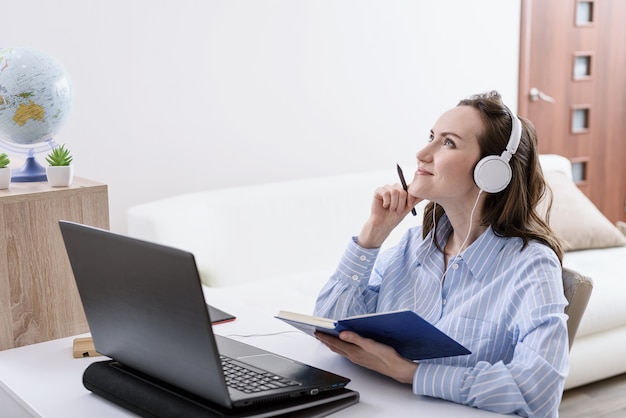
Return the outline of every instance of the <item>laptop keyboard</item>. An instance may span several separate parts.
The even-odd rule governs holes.
[[[268,372],[259,372],[247,367],[243,364],[224,356],[220,356],[226,382],[227,386],[245,393],[255,393],[264,391],[292,386],[296,386],[300,385],[299,383],[275,374]]]

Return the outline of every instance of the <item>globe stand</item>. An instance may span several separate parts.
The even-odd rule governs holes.
[[[11,182],[29,182],[46,181],[47,179],[45,168],[37,161],[33,155],[29,155],[26,159],[24,165],[20,168],[11,170]]]

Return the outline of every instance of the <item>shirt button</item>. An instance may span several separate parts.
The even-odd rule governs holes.
[[[362,255],[358,258],[362,261],[365,261],[366,260],[366,256],[364,255]]]
[[[442,305],[444,305],[445,306],[447,302],[447,299],[443,299],[442,301]]]
[[[456,263],[452,265],[452,268],[455,270],[457,270],[459,266],[458,267],[458,263],[457,265]]]
[[[358,280],[358,274],[357,276],[356,274],[351,277],[354,281],[356,281]]]

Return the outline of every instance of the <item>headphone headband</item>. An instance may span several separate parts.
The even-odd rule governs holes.
[[[519,145],[521,140],[522,130],[522,125],[520,120],[509,108],[505,106],[505,107],[511,118],[512,122],[512,127],[510,136],[505,150],[501,155],[508,162],[513,154],[515,154]]]

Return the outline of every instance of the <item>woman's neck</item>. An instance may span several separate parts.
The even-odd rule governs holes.
[[[484,196],[481,194],[477,196],[475,201],[471,201],[464,205],[458,206],[453,210],[449,211],[444,207],[449,221],[452,226],[452,230],[446,242],[443,253],[453,256],[463,251],[468,247],[486,230],[486,226],[482,225],[482,209],[484,202]]]
[[[478,224],[474,223],[471,229],[471,231],[466,224],[464,233],[462,228],[458,229],[454,227],[448,238],[443,251],[446,256],[454,256],[460,253],[470,246],[487,228]]]

